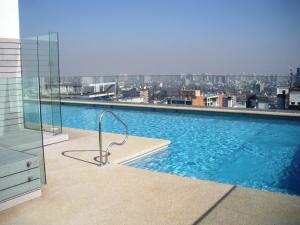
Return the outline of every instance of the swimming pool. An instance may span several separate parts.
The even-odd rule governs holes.
[[[129,163],[130,166],[199,179],[204,179],[241,186],[271,191],[300,195],[300,121],[293,120],[269,119],[258,117],[240,116],[227,114],[222,115],[198,113],[179,113],[164,111],[158,112],[143,110],[112,108],[112,110],[126,122],[129,128],[129,134],[148,137],[166,139],[172,142],[168,149],[144,157]],[[63,126],[91,130],[97,130],[98,114],[107,107],[72,105],[62,105],[62,112]],[[119,133],[123,133],[123,127],[116,121],[108,117],[104,121],[104,131]],[[47,107],[44,107],[43,120],[47,120]]]

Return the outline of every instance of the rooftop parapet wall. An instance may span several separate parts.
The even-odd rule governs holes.
[[[121,103],[111,102],[102,102],[88,101],[66,100],[62,99],[61,102],[63,104],[89,105],[109,107],[120,107],[141,109],[158,110],[169,110],[177,112],[183,111],[181,112],[210,113],[214,113],[231,114],[255,116],[259,116],[276,117],[287,118],[300,119],[300,113],[296,111],[289,111],[289,112],[277,110],[278,111],[268,111],[252,109],[231,109],[212,107],[200,107],[176,105],[169,105],[147,104]],[[56,100],[42,99],[42,103],[50,103]]]

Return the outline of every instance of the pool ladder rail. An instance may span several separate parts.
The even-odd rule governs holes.
[[[99,142],[99,149],[95,150],[96,149],[90,150],[70,150],[64,151],[61,153],[63,156],[78,160],[84,162],[100,166],[105,166],[108,162],[108,157],[110,153],[111,148],[115,145],[122,145],[126,143],[128,139],[128,127],[116,114],[109,110],[103,110],[99,116],[99,128],[98,132]],[[102,139],[103,141],[102,134],[102,121],[105,114],[107,114],[108,113],[110,114],[125,127],[125,136],[123,140],[119,142],[111,142],[105,150],[103,150],[103,146]],[[93,158],[95,162],[94,162],[69,155],[67,154],[72,152],[97,152],[100,154],[99,155]]]
[[[121,120],[119,116],[118,116],[113,112],[109,110],[103,110],[99,116],[99,124],[98,128],[99,140],[99,156],[94,158],[97,161],[99,161],[99,166],[103,166],[107,164],[108,162],[108,156],[110,155],[110,151],[113,146],[116,145],[120,146],[125,144],[127,142],[128,138],[128,126]],[[114,142],[116,141],[110,143],[105,150],[103,150],[103,146],[102,139],[103,141],[102,132],[102,121],[104,117],[105,114],[110,114],[118,121],[124,126],[125,130],[125,136],[122,141],[118,142]],[[99,158],[99,160],[96,159]]]

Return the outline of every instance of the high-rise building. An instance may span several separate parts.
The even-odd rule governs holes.
[[[141,88],[144,88],[145,79],[144,75],[140,75],[138,76],[139,82],[139,84]]]

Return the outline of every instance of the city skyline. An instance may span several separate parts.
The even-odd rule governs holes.
[[[30,0],[20,1],[21,31],[21,36],[26,37],[51,31],[59,31],[60,37],[61,75],[80,75],[147,74],[181,74],[185,73],[234,74],[270,74],[287,75],[290,68],[294,69],[299,66],[300,52],[299,42],[300,38],[300,16],[297,12],[300,2],[291,0],[285,1],[232,1],[228,2],[220,1],[190,1],[186,2],[178,1],[132,1],[128,2],[116,1],[105,2],[99,1],[77,1],[73,3],[67,0],[59,1],[38,1]]]

